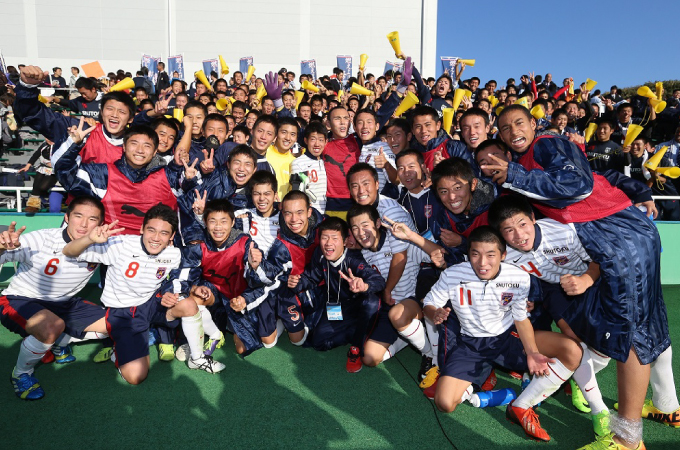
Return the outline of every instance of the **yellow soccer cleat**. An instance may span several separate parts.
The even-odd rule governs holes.
[[[433,366],[432,368],[427,371],[425,376],[418,386],[422,389],[426,389],[433,385],[437,380],[439,376],[439,370],[437,366]]]
[[[635,449],[631,449],[615,442],[613,439],[614,433],[610,433],[608,434],[597,438],[595,441],[580,448],[577,450],[647,450],[644,444],[641,440],[638,445]]]
[[[173,344],[159,344],[158,348],[159,350],[159,360],[164,361],[172,361],[175,357],[174,352],[174,348]]]

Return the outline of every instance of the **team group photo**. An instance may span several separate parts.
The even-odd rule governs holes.
[[[680,407],[671,342],[680,335],[680,242],[680,80],[675,80],[680,66],[660,42],[673,40],[672,28],[639,35],[621,49],[615,33],[679,7],[670,2],[555,5],[491,3],[484,19],[460,1],[430,0],[338,4],[323,0],[185,1],[50,4],[37,0],[5,1],[7,27],[0,41],[0,368],[5,377],[0,416],[8,448],[161,448],[518,449],[631,450],[680,448]]]

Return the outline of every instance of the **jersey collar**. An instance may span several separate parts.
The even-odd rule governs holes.
[[[64,228],[62,232],[62,237],[63,239],[67,244],[71,242],[72,240],[72,239],[68,233],[67,228]]]
[[[346,257],[347,253],[347,249],[345,249],[342,255],[335,261],[328,261],[329,264],[333,267],[337,267],[341,265],[344,261]]]
[[[534,225],[535,232],[535,236],[533,246],[533,251],[537,251],[541,243],[542,239],[542,232],[540,227],[537,222]]]

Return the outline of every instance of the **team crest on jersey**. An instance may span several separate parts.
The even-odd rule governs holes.
[[[569,261],[569,259],[565,256],[561,256],[557,257],[554,257],[553,259],[555,263],[556,264],[560,266],[566,265]]]
[[[509,304],[512,301],[513,297],[513,293],[505,292],[503,294],[502,292],[501,299],[502,305],[505,306]]]
[[[91,272],[95,270],[97,268],[98,264],[96,263],[88,263],[86,269]]]
[[[433,213],[433,209],[432,205],[425,205],[424,208],[424,213],[426,218],[431,218]]]
[[[161,279],[164,277],[166,272],[166,268],[164,267],[159,267],[157,270],[156,275],[157,279]]]
[[[369,156],[366,156],[365,162],[368,163],[370,162],[371,156],[372,155],[367,155]]]

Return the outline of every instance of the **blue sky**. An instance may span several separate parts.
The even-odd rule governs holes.
[[[441,56],[452,56],[477,60],[475,67],[467,67],[462,78],[479,77],[483,84],[493,77],[501,87],[511,76],[519,82],[520,76],[531,71],[544,76],[548,72],[553,73],[553,81],[561,87],[563,78],[572,76],[577,86],[588,78],[598,81],[597,88],[608,91],[613,83],[621,88],[657,80],[680,79],[680,0],[657,1],[605,0],[541,1],[510,2],[498,0],[479,2],[470,1],[438,0],[437,76],[442,73]]]

